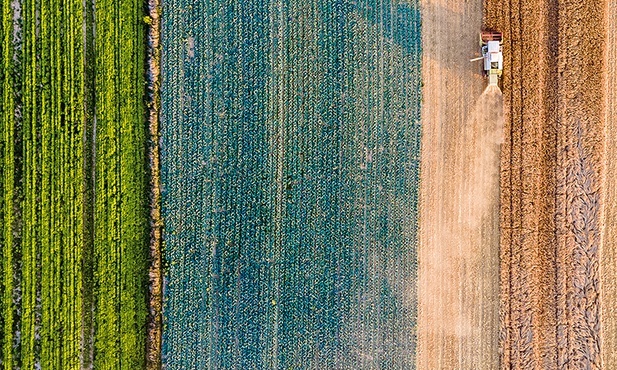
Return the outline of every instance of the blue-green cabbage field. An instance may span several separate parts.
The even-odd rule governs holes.
[[[416,307],[416,266],[421,86],[421,27],[418,1],[383,0],[379,1],[307,0],[275,1],[167,0],[163,2],[161,156],[165,267],[163,357],[166,369],[214,368],[239,369],[414,368]]]

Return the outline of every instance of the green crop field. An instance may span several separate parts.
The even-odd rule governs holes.
[[[420,14],[418,1],[388,0],[197,0],[138,1],[127,0],[0,0],[0,369],[154,369],[229,368],[278,369],[305,368],[414,368],[416,340],[416,260],[420,135],[421,71]]]
[[[167,261],[162,359],[167,369],[360,369],[364,368],[411,369],[415,367],[417,207],[420,141],[421,37],[418,1],[274,0],[167,0],[163,2],[162,62],[161,171],[165,253]]]
[[[20,1],[2,0],[0,71],[1,98],[0,113],[0,269],[0,363],[2,368],[75,369],[92,365],[97,369],[139,369],[144,364],[147,281],[147,232],[145,143],[146,135],[144,97],[144,30],[143,7],[140,1],[96,1],[96,17],[92,7],[79,0]]]
[[[94,219],[95,235],[94,239],[95,279],[98,288],[95,292],[96,306],[95,322],[97,326],[95,341],[95,353],[106,353],[101,357],[96,357],[95,368],[111,368],[138,369],[144,361],[145,337],[147,245],[147,225],[145,159],[145,109],[143,105],[144,85],[144,31],[143,16],[138,11],[143,5],[139,0],[125,1],[106,0],[97,2],[96,37],[96,96],[95,191],[96,206]]]

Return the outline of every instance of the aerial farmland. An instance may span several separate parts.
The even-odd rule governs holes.
[[[417,201],[419,168],[421,76],[420,16],[418,3],[370,3],[354,5],[342,2],[247,2],[231,4],[205,2],[184,17],[189,2],[173,1],[164,4],[163,35],[161,148],[164,239],[168,269],[165,277],[163,359],[167,368],[355,368],[359,367],[406,368],[413,367],[416,323],[415,287],[417,236]]]
[[[92,13],[84,10],[82,1],[39,1],[2,1],[1,136],[1,238],[0,361],[4,369],[140,368],[144,364],[147,281],[147,202],[144,115],[144,30],[140,23],[139,2],[98,1],[95,34]]]
[[[194,0],[0,0],[0,369],[523,369],[617,369],[617,248],[617,163],[616,109],[617,8],[608,0]]]

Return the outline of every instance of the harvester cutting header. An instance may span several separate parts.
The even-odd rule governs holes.
[[[502,35],[500,32],[488,31],[483,31],[480,35],[480,43],[482,56],[471,60],[472,61],[483,60],[483,74],[489,78],[489,86],[493,85],[497,87],[499,78],[501,78],[503,68],[502,39]]]

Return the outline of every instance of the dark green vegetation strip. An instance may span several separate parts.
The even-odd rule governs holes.
[[[92,366],[97,369],[138,369],[144,365],[147,265],[147,234],[145,141],[143,8],[140,1],[96,1],[96,15],[92,3],[79,0],[2,0],[1,16],[0,195],[0,261],[2,277],[0,287],[0,367],[6,369],[73,369]]]
[[[162,193],[165,251],[167,264],[164,311],[163,360],[167,369],[225,368],[278,369],[376,368],[412,369],[415,365],[417,203],[420,131],[420,16],[417,2],[381,0],[206,1],[166,0],[163,4],[163,69],[161,137]]]
[[[96,31],[96,76],[95,107],[96,111],[95,146],[95,224],[94,257],[96,289],[94,368],[138,369],[143,366],[145,358],[145,331],[147,291],[147,200],[145,168],[145,142],[146,134],[144,98],[144,66],[145,54],[143,2],[138,0],[97,0],[95,17]]]

